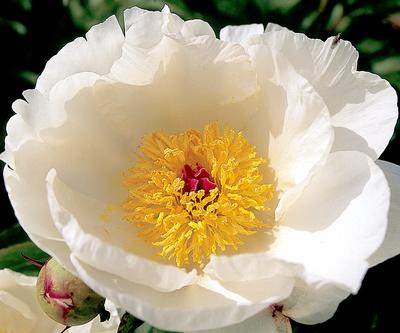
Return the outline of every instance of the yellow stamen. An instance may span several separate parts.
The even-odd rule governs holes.
[[[221,134],[217,123],[211,123],[205,127],[202,133],[192,128],[183,133],[170,135],[163,132],[156,132],[145,136],[138,163],[130,169],[124,180],[128,193],[128,198],[122,205],[125,220],[141,228],[139,236],[152,244],[161,248],[161,255],[176,262],[177,266],[203,265],[211,255],[230,247],[236,250],[243,242],[243,236],[252,235],[259,229],[269,225],[257,218],[255,212],[269,209],[264,205],[273,198],[273,184],[264,184],[259,168],[265,161],[257,155],[255,147],[249,144],[241,132],[237,133],[226,127]],[[218,185],[207,193],[202,189],[194,191],[184,191],[185,181],[181,178],[183,165],[195,166],[200,165],[210,172],[210,178]]]

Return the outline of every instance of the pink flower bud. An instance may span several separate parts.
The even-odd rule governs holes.
[[[36,287],[38,302],[44,312],[51,318],[57,322],[67,326],[75,326],[84,324],[90,321],[96,317],[104,307],[105,299],[98,295],[79,279],[70,273],[65,269],[54,259],[50,259],[43,266],[39,274]]]

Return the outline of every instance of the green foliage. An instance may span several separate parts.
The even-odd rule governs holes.
[[[40,261],[45,262],[49,257],[46,253],[41,250],[34,244],[30,240],[23,230],[20,225],[16,224],[0,233],[0,269],[8,268],[12,270],[32,276],[36,276],[40,269],[33,265],[23,258],[23,255],[27,256]]]
[[[27,241],[22,243],[12,245],[8,247],[0,249],[0,269],[8,268],[15,271],[26,274],[27,275],[36,276],[40,269],[33,265],[23,258],[22,255],[30,257],[43,262],[47,260],[50,257],[30,241]]]
[[[127,312],[122,316],[121,321],[117,333],[131,333],[136,332],[135,330],[144,323],[140,320],[136,318]]]
[[[15,224],[9,228],[0,232],[0,249],[8,247],[12,245],[28,241],[30,239],[29,238],[25,233],[22,228],[19,224]]]

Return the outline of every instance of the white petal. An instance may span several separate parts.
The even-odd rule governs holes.
[[[373,74],[356,71],[358,53],[350,43],[342,40],[335,45],[333,37],[324,42],[320,40],[310,39],[302,34],[294,33],[286,29],[280,29],[275,26],[271,26],[265,36],[270,47],[281,53],[283,57],[287,58],[297,71],[308,80],[322,97],[328,107],[333,123],[336,128],[335,135],[335,150],[358,150],[367,154],[375,160],[382,152],[391,138],[398,114],[396,102],[397,98],[394,89],[384,80]]]
[[[286,298],[291,292],[294,285],[294,279],[291,277],[277,274],[266,278],[257,280],[237,281],[218,281],[206,276],[200,277],[197,284],[205,288],[220,294],[239,303],[248,304],[261,305],[265,308],[268,306],[279,302]]]
[[[331,154],[326,164],[313,178],[301,196],[290,209],[283,222],[275,234],[275,242],[271,245],[269,253],[285,261],[303,265],[302,277],[307,283],[332,282],[355,293],[359,288],[363,277],[368,267],[367,259],[376,250],[383,240],[385,234],[389,204],[389,189],[385,178],[382,172],[369,157],[359,152],[337,152]]]
[[[214,37],[216,36],[208,23],[201,20],[195,20],[183,21],[179,16],[172,14],[166,5],[162,11],[163,12],[153,11],[149,11],[136,7],[125,10],[124,15],[125,29],[128,43],[141,48],[150,48],[157,44],[161,39],[164,34],[177,39],[208,35]]]
[[[15,101],[12,106],[13,109],[16,114],[10,120],[7,124],[6,151],[11,166],[15,167],[14,157],[12,152],[16,151],[25,143],[30,140],[37,140],[40,134],[40,131],[46,128],[57,127],[61,126],[66,117],[65,105],[73,96],[86,87],[91,86],[99,79],[99,75],[92,73],[78,73],[58,82],[46,96],[36,89],[27,90],[23,92],[24,100],[20,99]]]
[[[114,65],[112,71],[114,79],[131,85],[143,85],[147,88],[151,88],[153,94],[157,93],[157,101],[147,101],[153,104],[157,102],[162,105],[159,112],[169,116],[172,111],[176,122],[181,122],[185,119],[188,123],[197,118],[201,118],[203,123],[213,120],[216,108],[226,107],[224,119],[231,119],[234,111],[227,106],[246,100],[258,91],[256,75],[242,46],[225,43],[208,36],[202,36],[192,40],[190,44],[183,44],[169,37],[164,37],[161,43],[151,52],[145,52],[128,44],[124,48],[124,54]],[[240,113],[249,113],[250,107]]]
[[[166,5],[162,12],[145,10],[135,7],[128,9],[124,13],[126,36],[126,41],[123,46],[122,55],[120,59],[116,61],[111,70],[111,77],[119,81],[131,84],[144,85],[153,81],[156,75],[161,75],[162,69],[171,57],[175,57],[176,49],[175,44],[189,44],[193,38],[201,36],[216,38],[210,26],[206,23],[199,20],[189,21],[185,22],[175,14],[171,14],[168,7]]]
[[[251,25],[230,26],[226,26],[220,30],[220,39],[224,41],[239,43],[255,35],[263,34],[264,30],[264,26],[261,24],[249,24]]]
[[[334,315],[340,302],[349,296],[350,292],[345,290],[334,284],[328,283],[324,284],[308,285],[300,280],[297,280],[295,288],[289,297],[281,303],[283,306],[283,313],[287,316],[296,321],[301,323],[310,325],[320,323],[326,321]]]
[[[15,168],[15,160],[12,152],[18,149],[24,143],[35,138],[36,134],[35,130],[26,123],[23,119],[21,115],[17,114],[10,118],[6,126],[7,135],[5,139],[5,151],[1,155],[1,160],[8,164],[10,167]]]
[[[125,33],[130,44],[136,46],[143,48],[149,48],[153,46],[159,42],[162,36],[162,29],[161,31],[163,20],[162,21],[163,16],[162,13],[158,11],[149,11],[142,9],[138,7],[134,7],[128,9],[124,11],[124,15]]]
[[[111,67],[115,60],[121,56],[122,48],[122,44],[124,40],[124,36],[117,20],[115,16],[112,16],[103,23],[93,26],[86,35],[86,39],[81,37],[69,43],[60,50],[58,54],[51,58],[48,62],[43,72],[38,78],[36,88],[46,96],[55,84],[71,75],[82,72],[91,72],[103,75],[109,73]]]
[[[186,38],[194,37],[199,36],[208,36],[215,37],[215,34],[212,28],[208,23],[203,21],[199,19],[192,19],[194,20],[189,20],[184,22],[181,32],[183,37]]]
[[[400,254],[400,167],[392,163],[379,160],[377,163],[384,173],[388,182],[391,192],[388,227],[386,233],[384,241],[375,253],[368,259],[370,266],[376,265],[396,255]]]
[[[82,279],[98,293],[108,298],[117,305],[149,323],[151,325],[162,329],[179,331],[196,330],[205,330],[241,322],[254,315],[262,309],[264,305],[256,304],[240,303],[225,298],[219,294],[195,285],[186,287],[171,293],[161,293],[146,287],[135,284],[96,269],[82,262],[73,255],[72,260]],[[280,294],[281,290],[276,290],[275,294]]]
[[[245,133],[251,142],[254,143],[261,155],[268,159],[269,165],[275,172],[274,178],[268,180],[276,183],[276,189],[280,196],[278,206],[275,213],[277,219],[281,218],[284,213],[297,198],[313,174],[325,161],[330,151],[333,140],[333,130],[331,126],[329,113],[324,102],[307,80],[303,78],[287,60],[266,45],[267,40],[259,39],[256,44],[247,48],[257,72],[261,87],[260,96],[259,112],[246,124]]]
[[[31,159],[28,152],[28,157],[29,164],[20,169],[20,175],[6,166],[4,169],[4,180],[7,191],[16,216],[21,225],[29,234],[46,235],[46,238],[55,239],[62,239],[58,232],[52,224],[52,221],[49,213],[44,183],[41,178],[43,170],[42,168],[36,168]],[[34,144],[26,144],[23,146],[29,149],[25,150],[30,152],[29,148]],[[31,167],[35,169],[34,177],[32,176]],[[21,151],[25,152],[23,148]]]
[[[270,277],[275,275],[288,276],[291,274],[292,270],[285,262],[280,261],[264,252],[260,252],[260,249],[248,249],[247,242],[244,246],[245,250],[241,249],[240,254],[228,256],[220,255],[216,256],[216,255],[211,256],[210,261],[202,270],[215,279],[223,281],[251,281]],[[251,239],[248,243],[262,243],[264,248],[265,247],[274,240],[272,235]]]
[[[278,24],[272,23],[268,23],[265,29],[265,32],[279,31],[282,30],[288,30],[287,28],[283,27]]]
[[[348,104],[342,106],[338,112],[332,116],[332,122],[335,127],[335,141],[332,149],[337,151],[350,149],[357,150],[367,153],[372,159],[377,159],[384,150],[392,136],[398,118],[397,101],[397,95],[395,91],[388,82],[382,79],[377,75],[365,72],[355,72],[346,84],[344,84],[341,92],[338,88],[331,100],[341,98],[348,101]]]
[[[4,269],[0,271],[0,327],[2,332],[18,333],[33,332],[55,333],[61,330],[62,326],[48,318],[42,311],[36,301],[36,278],[26,276],[22,274],[14,272],[8,269]]]
[[[17,137],[20,132],[14,132],[19,124],[27,124],[19,114],[13,117],[16,121],[9,129],[8,136],[13,143],[8,146],[13,160],[11,166],[4,169],[5,184],[18,219],[23,227],[37,245],[58,258],[66,256],[61,253],[55,254],[51,246],[46,246],[44,240],[49,239],[48,245],[59,242],[62,238],[54,226],[50,216],[47,201],[47,194],[45,186],[45,178],[51,167],[58,167],[63,176],[75,180],[86,190],[93,191],[98,189],[97,193],[113,194],[110,184],[113,180],[113,176],[109,174],[112,165],[117,165],[117,169],[121,167],[120,160],[116,159],[118,152],[124,147],[109,134],[96,114],[97,121],[93,121],[92,108],[86,107],[82,110],[83,103],[78,105],[66,100],[75,94],[87,84],[86,80],[75,80],[77,76],[81,77],[86,75],[80,72],[58,83],[50,94],[49,104],[56,107],[51,109],[53,114],[60,114],[51,121],[51,116],[36,120],[34,115],[40,116],[40,105],[21,104],[18,108],[25,119],[33,126],[43,127],[38,138],[39,134],[34,131],[26,137]],[[53,126],[68,115],[67,122],[55,130],[44,128]],[[108,159],[107,148],[115,154],[113,159]],[[92,140],[98,143],[98,150],[94,151]],[[122,154],[124,161],[128,159],[126,150]],[[62,245],[56,245],[55,251],[62,250]],[[67,112],[64,106],[68,105],[72,110]],[[108,180],[108,184],[103,183],[98,180]],[[72,162],[77,168],[70,168]],[[88,80],[92,83],[96,80]],[[88,73],[87,77],[93,76]]]
[[[159,75],[150,84],[142,86],[116,84],[100,86],[97,92],[99,105],[107,118],[119,133],[123,133],[129,142],[139,145],[143,134],[162,129],[167,132],[180,132],[190,128],[202,129],[204,125],[216,120],[223,126],[230,126],[234,128],[241,128],[246,121],[256,112],[256,96],[258,92],[256,74],[252,67],[248,57],[241,46],[223,43],[206,36],[195,40],[191,45],[182,45],[171,39],[165,38],[163,43],[170,43],[168,49],[173,51],[173,57],[169,58]],[[129,67],[120,71],[125,74],[128,81],[133,77],[129,74]],[[121,76],[119,80],[126,81]],[[141,123],[141,128],[135,125]]]
[[[276,327],[276,323],[269,309],[265,309],[256,315],[238,324],[232,325],[224,328],[202,331],[187,331],[184,333],[251,333],[280,333]]]
[[[54,169],[47,176],[48,186],[49,204],[53,220],[73,254],[81,260],[89,264],[96,262],[96,268],[116,275],[134,283],[142,284],[163,292],[172,291],[193,283],[197,275],[195,270],[187,272],[174,266],[157,262],[157,255],[154,247],[145,244],[137,235],[137,230],[130,225],[119,220],[117,224],[109,225],[109,222],[100,221],[100,217],[106,208],[105,204],[101,205],[91,198],[72,190],[58,179]],[[143,251],[150,247],[150,254]],[[129,250],[123,249],[129,245]],[[127,228],[121,229],[125,226],[120,224],[125,224]]]

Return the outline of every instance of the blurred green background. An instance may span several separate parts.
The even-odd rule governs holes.
[[[47,60],[69,41],[84,34],[93,25],[114,13],[120,18],[124,9],[135,5],[147,9],[160,10],[166,2],[173,11],[185,19],[200,18],[209,22],[217,33],[225,25],[274,22],[298,32],[304,32],[310,37],[323,39],[341,33],[341,37],[352,42],[360,52],[359,69],[376,73],[389,81],[399,94],[400,88],[400,0],[344,0],[340,1],[320,0],[175,0],[168,1],[145,0],[4,0],[0,2],[1,71],[0,100],[0,141],[3,149],[6,122],[12,114],[11,105],[14,100],[21,97],[22,91],[34,87],[37,76],[43,69]],[[400,299],[400,255],[370,270],[365,279],[358,295],[350,297],[342,303],[334,317],[325,323],[313,326],[293,324],[293,332],[400,332],[398,309],[394,302]],[[20,251],[38,258],[46,256],[31,243],[16,222],[5,189],[1,186],[0,193],[1,214],[0,233],[0,267],[10,267],[31,274],[36,274],[35,268],[29,267],[19,256]],[[399,125],[389,146],[381,158],[400,165],[399,145]]]

